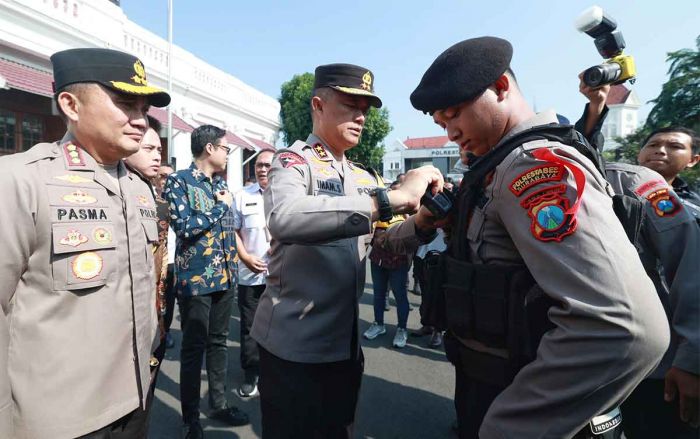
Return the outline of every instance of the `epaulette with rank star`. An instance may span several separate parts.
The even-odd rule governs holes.
[[[67,166],[84,166],[86,165],[81,148],[77,146],[72,142],[66,142],[61,147],[64,157]]]

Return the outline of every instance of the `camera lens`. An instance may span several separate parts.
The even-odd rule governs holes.
[[[591,87],[596,87],[615,82],[620,77],[621,71],[620,65],[616,63],[607,63],[591,67],[583,73],[583,80],[585,84]]]

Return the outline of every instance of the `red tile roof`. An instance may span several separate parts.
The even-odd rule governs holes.
[[[412,138],[406,139],[403,143],[407,148],[412,149],[423,149],[440,148],[446,145],[449,141],[448,136],[433,136],[435,137]]]
[[[257,147],[260,149],[271,149],[275,150],[276,148],[268,143],[259,139],[254,138],[246,136],[245,137],[246,139],[252,143]]]
[[[52,73],[44,71],[22,64],[2,58],[0,58],[0,76],[5,78],[9,87],[20,90],[40,95],[49,97],[53,96],[53,77]]]
[[[163,126],[167,126],[168,117],[166,109],[155,107],[150,107],[148,113],[150,115],[159,121]],[[174,112],[172,116],[173,124],[173,129],[190,133],[195,129],[188,124],[178,116]]]
[[[225,138],[228,143],[245,148],[250,150],[254,150],[250,143],[240,137],[231,131],[227,131]]]
[[[626,88],[623,84],[612,85],[606,101],[607,106],[613,105],[622,104],[626,102],[632,90]]]

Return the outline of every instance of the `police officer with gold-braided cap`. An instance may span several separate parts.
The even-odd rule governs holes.
[[[368,69],[350,64],[330,64],[316,68],[314,91],[311,100],[313,131],[305,141],[298,141],[274,155],[264,196],[266,217],[272,240],[266,288],[260,299],[251,333],[260,346],[260,384],[263,438],[352,437],[352,428],[363,368],[363,358],[358,339],[358,303],[364,288],[367,247],[372,237],[373,223],[378,220],[389,221],[394,214],[411,213],[418,207],[420,198],[429,185],[441,190],[442,176],[436,168],[429,166],[410,171],[400,189],[388,193],[375,174],[346,159],[345,152],[358,144],[364,127],[365,117],[371,106],[380,107],[381,101],[374,92],[374,74]],[[405,253],[432,237],[433,233],[421,234],[423,214],[419,214],[387,230],[374,244]]]
[[[557,438],[620,437],[619,405],[643,378],[655,368],[669,343],[669,328],[653,286],[612,207],[611,188],[593,163],[574,147],[536,134],[559,125],[553,110],[536,114],[525,101],[510,65],[513,52],[510,42],[493,36],[460,41],[437,57],[410,98],[414,107],[429,114],[465,154],[469,166],[458,197],[459,206],[453,218],[451,240],[445,262],[445,296],[448,333],[444,345],[457,374],[455,398],[460,438]]]
[[[170,102],[169,94],[149,84],[143,63],[132,55],[108,49],[72,49],[53,54],[56,105],[68,129],[61,141],[38,144],[25,152],[0,158],[0,183],[8,209],[0,209],[0,240],[4,245],[0,263],[0,438],[129,438],[145,436],[145,423],[139,422],[138,412],[145,406],[150,382],[150,358],[157,341],[157,313],[154,303],[154,265],[152,248],[158,241],[157,215],[153,195],[148,185],[124,166],[122,159],[137,151],[147,126],[146,115],[149,105],[164,106]]]

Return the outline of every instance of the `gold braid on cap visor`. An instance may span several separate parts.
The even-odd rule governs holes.
[[[164,93],[164,90],[146,85],[135,85],[128,83],[116,81],[110,81],[113,86],[117,89],[126,92],[136,94],[147,95],[159,93]]]

